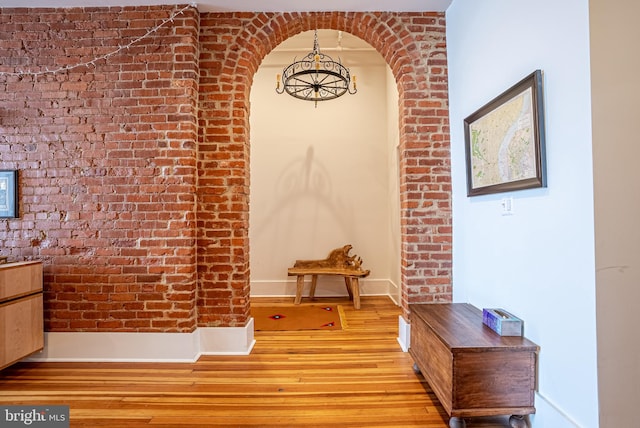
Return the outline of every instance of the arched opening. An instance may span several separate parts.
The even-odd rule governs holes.
[[[286,40],[264,58],[254,78],[251,91],[250,132],[250,240],[251,296],[278,296],[295,294],[295,281],[287,280],[286,269],[297,259],[316,259],[325,257],[329,251],[347,244],[353,245],[353,252],[363,259],[365,268],[371,270],[371,275],[361,282],[362,294],[388,294],[399,304],[400,276],[400,250],[398,148],[398,96],[395,81],[390,69],[380,54],[366,42],[343,31],[318,29],[319,51],[344,64],[357,79],[358,93],[319,103],[299,100],[274,91],[276,75],[295,58],[301,59],[312,50],[315,31],[303,32]],[[342,278],[324,277],[318,284],[316,295],[347,295]]]
[[[444,14],[438,13],[392,13],[303,12],[297,13],[212,14],[201,17],[199,116],[200,126],[198,168],[198,326],[244,326],[249,317],[250,270],[249,265],[249,131],[250,89],[262,59],[281,42],[301,32],[319,28],[346,31],[365,41],[381,54],[390,68],[398,89],[399,156],[401,248],[401,304],[407,317],[409,303],[451,300],[451,201],[446,51]]]

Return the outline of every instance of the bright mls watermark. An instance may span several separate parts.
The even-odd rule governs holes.
[[[26,427],[45,428],[69,428],[69,405],[52,405],[44,406],[22,405],[0,405],[0,428]]]

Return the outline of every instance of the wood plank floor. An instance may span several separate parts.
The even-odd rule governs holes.
[[[342,299],[320,299],[324,302],[342,304],[347,325],[340,331],[256,332],[256,346],[249,356],[207,356],[194,363],[19,363],[0,372],[0,404],[65,404],[70,406],[71,427],[173,428],[232,427],[413,427],[448,428],[448,417],[422,377],[414,372],[411,356],[401,351],[397,341],[399,308],[386,297],[363,297],[361,310],[354,310],[349,301]],[[467,421],[467,427],[508,427],[507,418],[483,418]],[[252,305],[291,305],[293,299],[252,298]]]

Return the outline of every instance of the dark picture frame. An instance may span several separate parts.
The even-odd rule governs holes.
[[[0,218],[14,218],[18,217],[18,170],[0,170]]]
[[[543,74],[541,70],[536,70],[482,107],[464,119],[465,146],[467,181],[467,196],[473,196],[520,190],[546,186],[545,133],[543,95]]]

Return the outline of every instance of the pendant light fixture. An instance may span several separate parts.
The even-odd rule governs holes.
[[[318,41],[317,30],[314,30],[314,36],[313,51],[300,60],[294,62],[283,69],[282,75],[278,74],[276,90],[277,94],[287,93],[295,98],[314,102],[316,107],[318,102],[335,99],[347,93],[353,94],[357,93],[356,82],[356,76],[353,76],[353,84],[351,85],[351,76],[348,68],[335,61],[329,56],[320,52]]]

